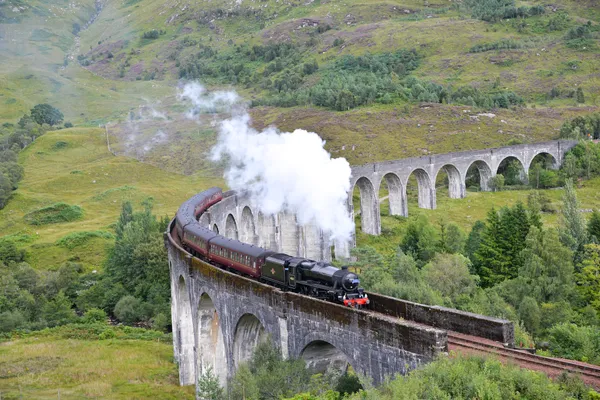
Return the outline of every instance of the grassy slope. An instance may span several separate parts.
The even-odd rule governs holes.
[[[335,28],[317,36],[317,44],[306,51],[306,59],[316,59],[322,67],[346,54],[376,53],[415,46],[424,58],[414,75],[445,85],[472,85],[485,89],[490,88],[499,77],[500,87],[516,91],[527,99],[528,107],[516,110],[498,110],[496,118],[475,120],[464,110],[470,107],[438,105],[426,107],[398,104],[369,106],[343,113],[314,108],[259,108],[251,110],[255,125],[261,127],[273,124],[286,131],[300,128],[316,131],[327,140],[327,147],[334,155],[346,157],[353,164],[427,154],[504,145],[511,141],[532,142],[556,138],[559,127],[566,118],[596,110],[600,100],[600,70],[597,51],[579,51],[566,47],[563,38],[566,30],[547,32],[544,28],[554,12],[526,20],[528,27],[520,30],[509,21],[490,24],[468,18],[468,12],[449,9],[439,15],[432,11],[445,8],[447,4],[410,0],[393,2],[370,0],[351,0],[343,3],[318,1],[308,2],[293,1],[269,2],[217,0],[192,3],[180,0],[140,0],[136,1],[109,1],[95,23],[81,35],[81,53],[96,59],[87,69],[112,81],[135,84],[148,72],[157,71],[157,79],[168,81],[177,78],[176,58],[182,60],[199,49],[195,46],[178,49],[177,45],[185,39],[194,40],[236,58],[233,45],[288,41],[305,44],[314,26],[302,27],[303,20],[328,24]],[[570,14],[569,27],[590,21],[600,22],[596,0],[577,2],[566,0],[555,6]],[[525,49],[468,53],[469,46],[508,38],[524,41]],[[545,100],[545,94],[555,87],[563,91],[573,90],[582,85],[586,94],[586,105],[577,106],[572,99]],[[233,16],[225,17],[215,14],[203,19],[203,13],[216,13],[218,9],[227,12],[260,12],[260,17]],[[237,86],[237,90],[249,99],[266,95],[261,88]],[[141,39],[142,33],[151,29],[164,30],[165,34],[154,40]],[[118,70],[127,58],[129,64],[123,77],[119,77]],[[342,47],[331,46],[336,37],[346,41]],[[566,64],[574,59],[580,62],[575,70]],[[187,160],[188,165],[200,165],[200,160]],[[152,160],[161,156],[152,154],[147,159]],[[525,5],[538,4],[534,2],[521,2]],[[108,59],[108,50],[115,56]]]
[[[95,238],[83,245],[72,250],[56,246],[55,242],[65,235],[72,232],[102,230],[112,232],[111,225],[117,220],[122,202],[130,199],[138,208],[140,202],[148,197],[154,197],[154,212],[159,215],[173,216],[179,204],[195,193],[210,186],[223,184],[220,180],[182,176],[170,173],[125,157],[115,157],[106,150],[104,130],[95,128],[74,128],[47,133],[20,154],[20,161],[25,168],[26,175],[14,197],[5,209],[0,211],[0,232],[20,242],[29,252],[29,262],[39,268],[55,268],[70,259],[79,261],[90,267],[100,267],[105,255],[104,246],[109,244],[110,240]],[[23,216],[36,209],[60,201],[80,205],[84,211],[83,220],[39,226],[32,226],[25,223]],[[56,142],[67,142],[67,147],[56,149]]]
[[[79,399],[83,398],[138,399],[156,398],[165,399],[194,399],[193,387],[179,387],[178,382],[177,368],[173,361],[172,346],[168,343],[137,340],[107,340],[95,341],[64,339],[51,336],[21,339],[0,343],[0,396],[4,399],[22,399],[26,398],[47,399]]]

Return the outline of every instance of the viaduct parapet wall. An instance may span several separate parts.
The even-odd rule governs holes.
[[[352,167],[351,188],[358,186],[360,193],[362,230],[366,233],[376,235],[381,234],[379,192],[385,180],[389,194],[389,211],[391,215],[408,216],[407,187],[410,176],[415,175],[418,186],[418,207],[428,209],[436,209],[436,180],[440,172],[447,174],[449,185],[449,198],[464,198],[466,194],[466,184],[467,172],[473,165],[479,172],[481,190],[489,190],[489,180],[496,175],[502,162],[507,159],[516,160],[521,164],[523,180],[527,180],[529,168],[537,155],[549,155],[556,169],[562,164],[565,153],[577,144],[577,141],[565,141],[561,140],[547,142],[503,147],[491,149],[468,151],[412,158],[361,165]],[[348,199],[349,210],[353,214],[352,190]]]

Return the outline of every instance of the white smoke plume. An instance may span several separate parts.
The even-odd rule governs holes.
[[[209,92],[199,83],[193,82],[185,85],[179,94],[179,98],[189,100],[192,104],[192,106],[186,115],[188,119],[199,120],[201,112],[207,112],[214,113],[219,111],[219,107],[228,109],[232,105],[238,102],[241,98],[234,91],[221,91]]]
[[[332,241],[348,241],[354,230],[354,224],[347,210],[346,202],[350,186],[351,169],[349,163],[343,158],[333,158],[324,148],[325,142],[315,133],[299,129],[292,132],[280,132],[275,128],[269,128],[261,132],[251,128],[250,117],[244,108],[219,124],[218,144],[212,149],[211,156],[214,161],[227,160],[225,176],[230,189],[249,192],[253,204],[267,216],[283,211],[295,213],[301,226],[312,223],[329,235]],[[230,106],[239,103],[240,97],[234,92],[220,92],[208,93],[199,83],[185,85],[180,97],[189,99],[195,107],[188,113],[191,118],[198,118],[201,112],[214,110],[218,106]]]

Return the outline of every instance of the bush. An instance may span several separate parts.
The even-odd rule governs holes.
[[[533,16],[542,14],[546,11],[543,6],[524,7],[515,7],[515,0],[468,0],[464,3],[472,10],[472,17],[475,18],[490,22],[495,22],[504,19]]]
[[[5,239],[0,239],[0,264],[3,263],[7,264],[12,263],[16,263],[21,261],[24,259],[25,253],[23,250],[19,250],[13,242]]]
[[[76,205],[71,205],[61,202],[39,209],[31,212],[25,215],[24,218],[26,222],[32,225],[42,225],[56,223],[75,221],[83,217],[83,211],[81,207]]]
[[[82,319],[82,322],[87,324],[94,323],[105,323],[107,319],[107,315],[105,311],[101,309],[96,308],[92,308],[87,311],[84,315]]]
[[[160,331],[166,331],[168,326],[172,323],[169,317],[164,313],[159,313],[151,319],[151,323],[152,329]]]
[[[128,324],[132,324],[141,320],[142,312],[142,301],[135,297],[130,295],[126,295],[119,300],[114,309],[114,314],[118,319],[124,323]]]
[[[0,333],[8,333],[16,330],[22,327],[26,324],[26,320],[22,313],[17,310],[13,311],[6,311],[0,314]]]
[[[73,232],[66,235],[59,239],[56,243],[56,245],[70,249],[80,246],[87,242],[89,240],[93,238],[114,239],[114,235],[112,233],[103,231],[84,231],[82,232]]]
[[[548,334],[550,345],[550,351],[555,356],[593,363],[600,364],[600,329],[597,327],[592,327],[586,326],[580,327],[574,324],[568,323],[563,323],[555,326],[550,329]]]
[[[494,50],[519,49],[524,47],[523,43],[520,41],[512,39],[504,39],[497,42],[490,43],[478,44],[470,48],[469,53],[475,53],[484,52]]]
[[[102,331],[98,337],[98,339],[103,340],[112,339],[117,337],[117,335],[113,328],[107,328],[103,331]]]
[[[488,185],[491,190],[496,191],[500,191],[504,188],[505,184],[505,179],[503,175],[501,174],[497,174],[497,175],[489,179]]]
[[[542,400],[570,398],[570,394],[558,384],[553,382],[543,373],[526,370],[510,365],[503,365],[499,360],[459,356],[452,358],[442,358],[419,369],[412,371],[408,376],[400,376],[379,388],[368,390],[370,396],[365,397],[361,394],[350,397],[350,399],[378,399],[382,400],[403,399],[533,399]]]
[[[74,125],[70,122],[65,122],[64,125],[65,128],[72,128],[73,126]]]
[[[145,39],[156,39],[159,37],[160,33],[158,30],[154,29],[143,33],[142,38]]]

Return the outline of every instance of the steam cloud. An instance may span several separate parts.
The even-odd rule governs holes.
[[[351,169],[349,163],[343,158],[333,158],[324,148],[325,142],[315,133],[299,129],[292,132],[280,132],[275,128],[269,128],[259,132],[250,126],[250,117],[244,108],[243,111],[220,123],[218,142],[211,152],[211,156],[214,161],[226,160],[228,165],[225,174],[228,185],[235,190],[249,192],[252,203],[264,214],[270,215],[283,211],[295,213],[301,226],[312,222],[329,235],[332,241],[340,241],[349,240],[354,229],[354,224],[347,211],[346,202],[350,186]],[[194,83],[185,86],[181,96],[190,100],[194,106],[192,116],[197,117],[200,111],[213,109],[218,105],[232,105],[239,102],[239,96],[233,92],[222,92],[208,93],[201,85]]]

